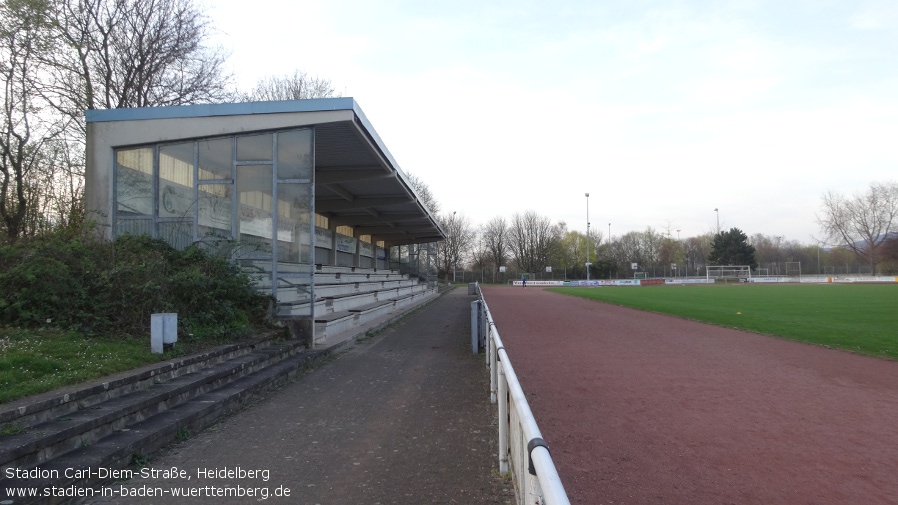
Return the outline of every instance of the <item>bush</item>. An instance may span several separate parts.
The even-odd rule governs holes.
[[[177,312],[182,336],[199,338],[220,337],[248,332],[251,325],[264,323],[269,305],[269,298],[256,292],[247,276],[225,258],[209,255],[193,245],[181,252],[162,241],[143,236],[123,236],[111,242],[61,236],[51,236],[0,248],[0,324],[29,327],[49,325],[90,334],[147,335],[151,313]]]

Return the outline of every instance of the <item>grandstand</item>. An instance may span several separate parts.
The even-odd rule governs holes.
[[[86,194],[87,207],[98,216],[109,239],[125,233],[147,234],[181,248],[194,244],[234,259],[275,302],[272,314],[313,346],[351,328],[421,302],[437,292],[434,243],[446,237],[436,218],[421,200],[353,98],[201,105],[88,111]]]

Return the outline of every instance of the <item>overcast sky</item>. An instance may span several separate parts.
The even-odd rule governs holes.
[[[465,214],[474,224],[531,210],[583,232],[586,228],[588,191],[590,227],[614,236],[648,227],[683,238],[717,230],[718,207],[720,226],[810,243],[821,234],[815,218],[823,194],[832,190],[848,195],[864,190],[871,182],[898,180],[898,2],[893,0],[573,1],[394,1],[216,0],[207,12],[220,35],[215,40],[231,52],[230,65],[244,90],[265,76],[291,74],[296,69],[330,80],[342,96],[354,97],[403,170],[425,180],[445,211]]]

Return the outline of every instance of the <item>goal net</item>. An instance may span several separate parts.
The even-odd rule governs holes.
[[[706,267],[706,279],[744,279],[751,278],[751,267],[748,265],[710,265]]]

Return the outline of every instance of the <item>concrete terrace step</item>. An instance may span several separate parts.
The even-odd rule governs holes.
[[[389,300],[406,296],[411,294],[426,293],[433,290],[425,284],[415,283],[369,291],[354,291],[347,288],[345,293],[322,295],[316,288],[315,313],[316,318],[338,312],[345,312],[359,306],[363,306],[380,301]],[[278,317],[305,316],[309,314],[311,302],[308,298],[297,297],[293,298],[285,297],[284,301],[278,304]]]
[[[62,454],[83,445],[91,444],[113,432],[229,382],[279,361],[295,353],[301,345],[297,340],[277,345],[273,345],[171,379],[165,382],[159,381],[132,392],[34,426],[24,433],[3,437],[0,441],[0,468],[38,466],[58,454]]]
[[[419,281],[410,279],[400,279],[396,280],[336,283],[316,283],[314,290],[316,299],[344,296],[367,293],[382,292],[386,290],[419,286]],[[311,301],[311,286],[302,287],[282,285],[277,288],[277,300],[281,303],[306,303]],[[260,291],[266,294],[274,295],[274,291],[270,287],[260,287]],[[379,294],[377,298],[383,298]]]
[[[131,472],[140,472],[131,465],[137,460],[162,448],[174,441],[181,433],[196,433],[211,425],[221,417],[237,410],[254,395],[285,383],[312,362],[322,357],[326,353],[309,351],[293,359],[289,359],[268,367],[256,373],[242,377],[218,389],[205,393],[125,428],[119,429],[93,444],[82,446],[39,466],[41,475],[37,478],[11,478],[0,480],[3,496],[9,498],[11,489],[20,488],[59,488],[75,486],[82,488],[91,487],[117,480]],[[12,505],[65,503],[62,499],[39,498],[13,498]],[[117,476],[111,473],[114,468],[126,472]]]
[[[278,272],[282,274],[304,274],[313,273],[315,277],[327,282],[356,282],[372,280],[386,280],[409,279],[408,275],[403,274],[396,270],[356,267],[324,265],[320,264],[314,265],[299,263],[292,263],[278,262],[277,267]],[[242,268],[247,274],[258,273],[269,273],[272,269],[272,261],[252,260],[244,260],[240,262]]]
[[[13,401],[0,406],[0,425],[5,426],[13,425],[21,430],[46,421],[84,409],[101,402],[138,390],[146,388],[150,384],[162,382],[199,369],[252,352],[270,345],[278,339],[278,335],[270,334],[251,340],[220,346],[188,356],[146,366],[133,370],[109,376],[101,380],[92,381]]]
[[[233,411],[247,395],[276,384],[271,377],[281,381],[320,355],[323,351],[307,351],[300,341],[283,341],[274,343],[269,339],[263,339],[264,345],[222,360],[217,352],[205,353],[183,360],[193,366],[189,372],[182,368],[181,373],[156,373],[161,369],[139,370],[116,381],[121,384],[136,384],[139,388],[119,387],[119,394],[87,404],[71,401],[73,397],[83,398],[102,397],[95,390],[97,385],[89,384],[61,395],[77,408],[63,410],[55,418],[32,424],[22,433],[0,437],[0,486],[5,490],[0,499],[9,498],[9,489],[24,483],[23,479],[6,478],[11,471],[35,469],[48,470],[52,478],[45,483],[49,486],[71,485],[75,481],[80,486],[90,484],[89,480],[68,478],[52,469],[74,469],[96,466],[98,462],[111,465],[103,468],[123,467],[130,463],[131,453],[123,455],[122,451],[132,450],[134,454],[147,454],[173,441],[179,432],[205,426],[214,421],[215,417]],[[3,410],[6,417],[15,417],[10,411],[20,414],[18,419],[27,419],[29,410],[39,410],[33,405],[58,403],[44,398],[33,401],[26,400],[23,406]],[[45,499],[25,500],[16,499],[11,503],[54,503]],[[224,405],[207,405],[211,398],[226,398]],[[138,439],[123,446],[118,442],[138,435]],[[94,455],[83,464],[78,463],[86,452]],[[169,425],[172,418],[179,419],[174,428]],[[181,416],[175,412],[194,412],[189,416]],[[28,478],[29,486],[34,487],[35,480]],[[160,368],[164,370],[174,365],[170,363]],[[49,412],[52,408],[38,409]]]
[[[423,304],[439,295],[438,290],[430,290],[424,288],[394,293],[390,298],[370,301],[364,304],[354,304],[345,309],[316,314],[314,319],[316,344],[324,341],[331,335],[349,331],[353,328],[364,325],[370,321],[389,316],[394,313],[400,313]]]

